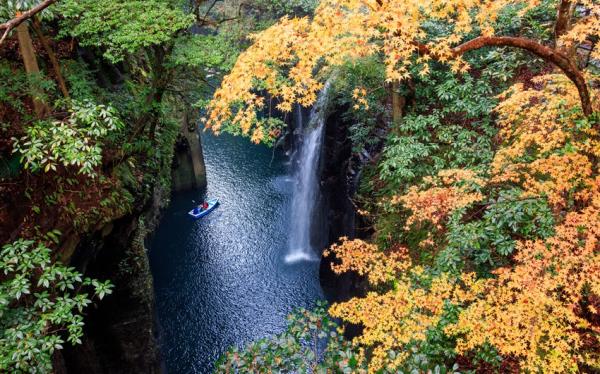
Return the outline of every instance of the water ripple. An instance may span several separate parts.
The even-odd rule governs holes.
[[[224,135],[217,137],[205,135],[203,140],[209,187],[205,195],[218,198],[222,203],[214,212],[198,221],[191,221],[185,213],[203,196],[198,192],[180,193],[173,196],[171,204],[165,213],[151,243],[150,259],[154,282],[163,356],[168,373],[210,373],[216,359],[231,345],[242,345],[250,341],[280,332],[285,328],[285,316],[295,307],[310,307],[323,296],[318,280],[318,261],[289,264],[285,262],[293,180],[288,174],[282,157],[272,154],[272,150],[250,144],[247,140]]]

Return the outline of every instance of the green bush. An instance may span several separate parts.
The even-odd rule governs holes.
[[[480,275],[489,276],[489,271],[501,266],[508,265],[509,260],[515,249],[516,240],[547,238],[553,234],[554,220],[551,210],[546,199],[542,198],[519,199],[522,193],[516,189],[502,192],[498,198],[482,210],[481,218],[474,217],[463,210],[456,212],[451,218],[447,235],[447,245],[438,256],[438,264],[442,270],[456,272],[462,270],[466,264],[471,264]]]
[[[359,362],[357,354],[339,332],[337,324],[328,316],[325,303],[319,303],[313,311],[302,309],[297,310],[288,317],[288,326],[286,331],[273,337],[259,340],[250,344],[241,350],[234,348],[221,357],[216,366],[216,373],[291,373],[329,373],[333,371],[342,373],[358,371],[359,367]]]
[[[112,107],[103,105],[98,105],[88,101],[82,102],[70,101],[69,117],[62,121],[50,121],[40,120],[25,129],[26,135],[18,139],[13,139],[13,152],[20,154],[25,167],[34,171],[42,169],[46,172],[54,170],[60,165],[67,167],[76,166],[80,173],[90,176],[95,176],[94,168],[101,164],[102,154],[102,141],[109,133],[124,128],[123,124]]]
[[[83,321],[82,312],[91,302],[92,296],[101,299],[112,292],[112,286],[109,281],[103,282],[88,278],[82,278],[81,274],[74,269],[51,261],[51,250],[42,244],[37,244],[31,240],[20,239],[12,243],[4,245],[0,253],[0,268],[2,272],[0,284],[0,372],[48,372],[52,370],[51,358],[54,351],[62,349],[65,339],[72,344],[80,344],[83,333]],[[52,236],[60,234],[53,231]]]
[[[342,115],[342,119],[349,124],[349,136],[354,152],[360,152],[364,148],[380,141],[376,131],[379,119],[384,115],[386,97],[388,93],[383,82],[385,81],[385,67],[376,56],[345,63],[341,68],[333,87],[335,94],[335,108],[347,108]],[[361,106],[355,108],[356,103],[351,93],[357,88],[364,88],[367,94],[365,98],[368,104],[368,108]]]

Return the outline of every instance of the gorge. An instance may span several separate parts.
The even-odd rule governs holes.
[[[321,252],[328,239],[328,225],[315,222],[325,222],[327,215],[324,197],[320,192],[322,181],[321,154],[327,151],[323,146],[331,102],[326,87],[310,114],[297,110],[293,126],[295,150],[274,149],[253,145],[242,139],[226,135],[215,136],[204,132],[202,137],[208,184],[206,189],[175,193],[151,241],[149,254],[156,296],[160,343],[167,373],[205,373],[211,371],[218,357],[232,346],[242,347],[251,341],[278,333],[284,329],[287,315],[298,307],[310,308],[325,297],[321,288],[319,273]],[[186,213],[190,206],[207,197],[219,199],[221,203],[216,211],[200,221],[190,220]]]
[[[174,194],[171,205],[165,212],[151,244],[150,257],[154,280],[161,345],[168,373],[190,372],[205,373],[211,371],[217,358],[231,346],[239,346],[285,328],[285,316],[295,307],[310,307],[323,296],[318,278],[318,262],[297,262],[290,265],[284,260],[288,249],[287,236],[291,228],[290,216],[293,182],[280,154],[272,155],[272,150],[262,146],[253,146],[245,140],[226,135],[218,137],[208,135],[203,137],[207,171],[208,187],[204,195],[196,191]],[[186,213],[192,204],[205,196],[216,197],[222,201],[216,211],[200,221],[191,221]]]
[[[10,0],[0,5],[0,372],[56,374],[205,373],[592,373],[600,371],[600,6],[597,1],[478,0],[382,1],[350,0]],[[221,204],[199,213],[192,220],[187,211],[217,197]]]

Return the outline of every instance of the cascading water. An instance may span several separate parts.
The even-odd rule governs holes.
[[[319,258],[314,251],[311,244],[311,228],[315,212],[315,207],[319,197],[319,165],[323,139],[323,135],[327,113],[328,93],[331,82],[327,82],[311,112],[308,126],[304,127],[301,108],[297,108],[298,112],[298,129],[302,134],[300,148],[296,154],[297,160],[292,164],[296,166],[295,179],[292,201],[292,207],[290,227],[289,248],[285,259],[287,263],[302,261],[318,261]]]

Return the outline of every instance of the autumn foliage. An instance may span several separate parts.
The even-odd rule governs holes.
[[[317,93],[322,86],[322,78],[335,66],[345,61],[380,53],[385,63],[388,82],[409,79],[411,66],[416,66],[420,74],[428,74],[432,60],[448,64],[454,72],[467,72],[469,65],[462,56],[466,52],[487,46],[512,46],[530,51],[559,66],[570,80],[576,84],[585,110],[589,105],[589,93],[583,76],[562,53],[525,38],[503,38],[495,36],[495,25],[502,11],[510,7],[518,9],[518,15],[522,16],[540,4],[540,0],[415,1],[365,0],[324,0],[319,5],[312,20],[307,18],[284,18],[274,26],[254,36],[254,44],[239,57],[232,72],[225,78],[208,107],[209,114],[205,121],[205,126],[218,133],[224,125],[238,127],[255,142],[263,141],[279,133],[268,127],[269,122],[259,118],[256,113],[269,106],[257,92],[262,90],[275,99],[279,110],[289,113],[296,102],[306,107],[314,103]],[[600,35],[600,21],[597,16],[600,6],[591,0],[579,2],[589,9],[590,16],[583,17],[556,41],[557,47],[568,49],[578,42]],[[451,25],[448,32],[440,33],[429,27],[433,21]],[[591,57],[598,58],[599,51],[594,50]],[[466,36],[471,36],[470,41],[464,42]]]
[[[426,177],[423,182],[422,186],[412,186],[405,195],[392,197],[392,202],[396,204],[400,203],[413,212],[406,222],[406,229],[410,229],[410,225],[426,222],[433,224],[436,229],[443,229],[443,223],[454,210],[462,208],[483,200],[484,196],[478,191],[481,187],[485,186],[486,181],[476,176],[472,171],[468,170],[456,169],[458,170],[444,170],[438,173],[437,177]]]
[[[529,52],[552,67],[530,79],[515,79],[501,95],[492,115],[497,132],[490,164],[440,170],[396,191],[379,202],[398,210],[398,229],[405,240],[383,249],[367,241],[343,238],[324,254],[337,257],[333,270],[338,273],[355,272],[369,281],[368,294],[331,306],[330,315],[364,328],[353,341],[370,372],[405,370],[414,353],[434,349],[441,362],[460,359],[477,367],[478,356],[492,356],[515,363],[516,371],[554,373],[600,370],[600,179],[597,166],[600,155],[599,115],[600,97],[597,72],[583,67],[574,51],[582,42],[592,46],[588,59],[600,59],[600,50],[594,47],[600,35],[600,4],[594,1],[556,1],[553,41],[498,34],[500,19],[508,15],[520,20],[549,4],[538,0],[453,0],[449,1],[323,0],[312,19],[285,19],[254,38],[255,44],[242,55],[209,104],[206,126],[218,132],[225,126],[235,126],[258,143],[277,133],[258,114],[275,102],[279,111],[290,112],[294,103],[310,107],[328,74],[340,64],[367,56],[378,56],[385,66],[387,82],[396,82],[430,74],[433,69],[447,69],[456,74],[470,74],[470,63],[464,54],[486,47],[512,47]],[[502,217],[502,222],[492,214],[528,200],[537,202],[537,207],[518,217]],[[354,110],[369,109],[364,86],[347,93],[355,100]],[[493,255],[484,268],[472,257],[482,242]],[[462,267],[440,267],[440,256],[450,253]],[[478,240],[502,225],[503,237],[495,241]],[[453,243],[467,232],[477,238],[461,247]],[[524,231],[516,222],[524,217],[532,222]],[[267,93],[268,100],[258,94]]]
[[[425,178],[421,186],[410,187],[407,193],[392,199],[410,210],[405,230],[427,221],[433,230],[445,232],[452,211],[482,203],[490,204],[497,190],[521,187],[521,198],[546,199],[552,208],[557,222],[554,235],[546,239],[518,241],[512,266],[497,268],[490,279],[477,279],[474,273],[436,275],[423,285],[421,267],[408,264],[399,265],[397,252],[388,253],[387,258],[373,246],[357,241],[344,241],[331,249],[343,263],[333,267],[336,272],[348,271],[367,272],[368,280],[392,279],[393,288],[383,293],[369,293],[366,297],[335,305],[331,309],[332,315],[366,326],[357,343],[374,347],[372,369],[400,367],[402,362],[402,353],[389,360],[389,351],[405,352],[410,345],[424,340],[425,333],[439,323],[445,302],[461,307],[457,322],[444,327],[445,334],[457,337],[456,352],[466,355],[489,343],[504,357],[517,357],[522,369],[530,372],[559,373],[581,370],[581,365],[598,368],[600,355],[598,298],[600,294],[600,182],[595,161],[600,156],[596,133],[580,115],[568,109],[577,105],[576,92],[561,76],[545,76],[535,80],[541,84],[537,89],[525,89],[518,83],[503,95],[504,100],[497,108],[503,143],[491,165],[486,178],[476,176],[470,170],[449,170],[440,172],[438,176]],[[439,247],[445,246],[445,236],[436,235],[437,242],[427,244]],[[365,255],[364,248],[370,248],[374,253]],[[402,269],[392,276],[390,270]]]
[[[462,312],[456,325],[447,328],[448,333],[458,335],[457,352],[468,352],[488,342],[498,349],[502,355],[519,357],[522,369],[531,372],[561,373],[580,370],[582,364],[591,367],[598,367],[600,356],[598,336],[600,326],[590,322],[598,317],[598,308],[590,303],[591,298],[600,294],[600,201],[596,185],[594,202],[580,211],[568,213],[563,223],[556,227],[556,234],[547,240],[523,241],[518,244],[514,268],[499,268],[495,273],[497,277],[480,283],[481,289],[474,302],[468,303],[466,309]]]

